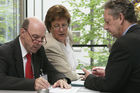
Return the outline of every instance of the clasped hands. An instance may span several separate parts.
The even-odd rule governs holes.
[[[49,82],[45,79],[42,77],[40,77],[36,79],[35,82],[35,90],[46,89],[48,89],[50,86]],[[61,79],[57,81],[53,84],[52,88],[53,86],[53,88],[58,87],[68,89],[72,87],[63,79]]]

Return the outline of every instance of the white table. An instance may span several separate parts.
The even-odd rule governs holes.
[[[49,89],[49,93],[104,93],[106,92],[101,92],[88,89],[84,87],[84,81],[82,81],[76,80],[78,81],[74,81],[71,83],[72,87],[71,89],[61,89],[60,87],[54,88],[50,87]],[[0,93],[37,93],[37,91],[26,91],[12,90],[0,90]]]
[[[73,87],[70,89],[61,89],[59,88],[55,89],[55,88],[50,90],[50,93],[75,93],[73,92],[77,93],[100,93],[100,92],[87,89],[83,87]],[[14,90],[0,90],[0,93],[37,93],[37,91],[20,91],[16,90],[18,91]],[[60,89],[60,90],[59,91],[59,89]],[[76,92],[76,91],[77,91],[78,92]]]

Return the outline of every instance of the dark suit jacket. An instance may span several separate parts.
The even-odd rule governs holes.
[[[23,61],[21,53],[21,50],[19,42],[19,38],[17,37],[16,39],[8,43],[4,44],[1,46],[0,47],[0,89],[7,89],[12,90],[10,89],[23,90],[34,90],[34,87],[35,79],[28,79],[24,78]],[[47,58],[45,54],[44,48],[42,46],[38,51],[37,53],[33,54],[32,55],[32,60],[34,75],[35,78],[37,78],[39,77],[41,73],[41,68],[43,72],[43,73],[48,75],[48,81],[52,84],[58,80],[62,78],[67,78],[64,75],[55,70],[53,66],[50,63]],[[68,83],[70,83],[70,81],[68,78]]]
[[[90,74],[85,81],[85,87],[91,89],[101,91],[106,91],[114,93],[140,93],[140,26],[136,25],[135,25],[131,27],[126,34],[127,35],[122,36],[121,38],[117,39],[112,48],[108,61],[105,72],[106,73],[105,77],[97,77],[93,75]]]

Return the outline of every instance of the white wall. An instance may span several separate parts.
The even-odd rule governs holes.
[[[66,0],[28,0],[27,3],[28,4],[27,7],[28,7],[27,12],[27,17],[30,17],[35,16],[43,21],[44,21],[46,13],[47,13],[48,9],[54,5],[58,4],[62,4],[64,6],[68,9],[70,8],[68,4],[67,3],[63,3],[61,2]]]

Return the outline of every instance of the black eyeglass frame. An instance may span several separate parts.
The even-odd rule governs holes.
[[[32,37],[28,30],[29,29],[23,28],[28,34],[30,37],[33,43],[34,42],[38,42],[41,43],[39,42],[43,43],[43,41],[46,45],[47,42],[45,37],[44,36],[43,40],[39,41],[41,40],[37,40],[39,39],[37,38]],[[34,39],[33,40],[33,38],[34,38]]]

